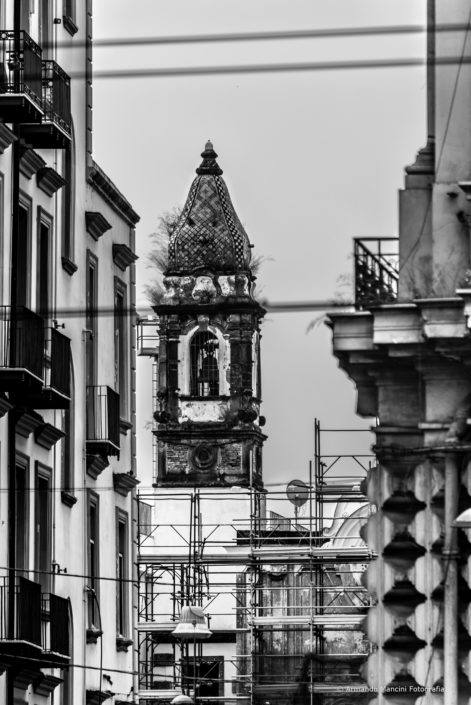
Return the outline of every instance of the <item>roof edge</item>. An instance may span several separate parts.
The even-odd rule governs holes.
[[[139,222],[140,217],[134,210],[129,202],[98,164],[92,159],[92,165],[88,167],[87,181],[102,198],[122,217],[133,227]]]

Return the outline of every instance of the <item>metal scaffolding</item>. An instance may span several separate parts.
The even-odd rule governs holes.
[[[366,478],[373,455],[322,455],[320,425],[316,419],[314,427],[314,457],[309,470],[305,496],[293,505],[282,486],[274,488],[158,488],[139,494],[139,695],[141,703],[167,703],[184,691],[201,705],[217,702],[259,704],[327,705],[348,693],[349,702],[366,703],[371,694],[357,671],[372,649],[360,627],[371,601],[361,583],[361,575],[372,556],[359,535],[359,528],[371,511],[365,495]],[[172,634],[184,604],[202,607],[213,635],[204,644],[179,642]],[[346,465],[351,474],[341,474]]]

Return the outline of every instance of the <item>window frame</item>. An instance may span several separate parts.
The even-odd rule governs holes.
[[[119,393],[119,401],[120,419],[127,420],[129,413],[128,399],[129,397],[129,360],[128,347],[129,341],[128,318],[126,314],[127,306],[127,286],[120,278],[115,276],[114,281],[114,377],[115,390]],[[121,313],[118,311],[117,300],[119,296],[122,300],[122,306]]]
[[[4,189],[5,178],[4,173],[0,171],[0,252],[4,252],[4,232],[5,202],[5,187]],[[4,301],[3,297],[4,275],[4,268],[0,266],[0,299]],[[0,24],[2,21],[2,14],[0,11]],[[4,5],[1,0],[0,0],[0,7]],[[5,26],[3,23],[0,26]]]
[[[65,434],[61,442],[61,480],[62,500],[65,504],[72,502],[73,505],[76,501],[73,495],[75,488],[75,455],[74,451],[75,447],[75,381],[73,361],[71,358],[70,365],[70,401],[68,407],[62,411],[62,430]]]
[[[24,257],[18,258],[16,275],[17,279],[16,286],[16,300],[17,306],[23,306],[30,309],[31,301],[31,274],[32,270],[31,266],[32,252],[32,199],[24,193],[20,191],[19,202],[19,210],[22,209],[26,212],[26,231],[24,241],[22,232],[19,233],[18,251],[27,251]],[[23,261],[25,278],[24,287],[24,301],[20,300],[18,282],[19,263]],[[18,219],[20,226],[20,216]],[[21,247],[22,242],[25,246]]]
[[[48,0],[37,0],[38,4],[38,20],[39,24],[38,29],[39,45],[41,46],[43,59],[49,59],[53,58],[55,46],[54,36],[53,11],[53,3]]]
[[[98,263],[98,258],[88,249],[86,255],[86,327],[88,331],[86,343],[86,382],[87,386],[95,386],[97,383],[97,374],[98,326],[98,319],[97,315],[98,309],[98,278],[99,274]],[[93,271],[94,282],[93,291],[91,291],[90,282],[90,273]]]
[[[117,637],[128,637],[129,633],[129,551],[129,522],[128,513],[116,507],[116,611],[116,631]],[[122,562],[122,571],[120,565]]]
[[[30,458],[17,450],[15,457],[15,568],[18,570],[29,570],[30,525]],[[19,469],[23,473],[24,479],[24,487],[21,495],[18,487],[18,474]],[[18,528],[21,526],[23,537],[23,544],[21,552],[22,560],[18,560],[20,555],[19,534]],[[24,521],[17,521],[21,518],[18,510],[18,501],[21,496],[23,500],[22,506]]]
[[[88,490],[87,497],[87,570],[88,586],[93,591],[88,593],[88,627],[94,629],[101,629],[101,624],[95,622],[100,622],[99,606],[100,580],[100,563],[99,536],[100,532],[99,509],[99,495],[91,490]],[[92,517],[92,509],[93,511],[93,520]]]
[[[53,469],[39,461],[35,461],[35,470],[34,525],[34,565],[36,578],[36,582],[40,583],[44,593],[51,593],[52,545],[52,494],[51,496]],[[46,490],[41,489],[40,484],[44,480],[47,485]],[[42,544],[44,533],[45,535],[45,545],[43,548]],[[45,497],[43,495],[44,490],[46,492]]]
[[[35,308],[36,312],[44,318],[51,317],[53,306],[52,298],[53,288],[53,260],[54,224],[53,217],[39,205],[37,211],[36,234],[36,303]],[[45,259],[43,256],[44,244],[42,238],[43,228],[47,228],[47,250]],[[42,299],[44,293],[42,289],[42,285],[44,278],[44,274],[47,277],[45,299],[46,297],[45,307]]]
[[[62,192],[62,214],[61,255],[62,266],[69,274],[73,274],[77,269],[75,262],[75,213],[76,191],[76,177],[75,173],[76,157],[74,129],[73,123],[71,120],[71,142],[63,151],[63,156],[62,171],[65,182]]]
[[[210,330],[204,331],[197,329],[191,336],[189,340],[189,361],[190,365],[189,388],[190,396],[200,399],[213,399],[221,396],[220,379],[221,351],[219,338]],[[199,382],[199,367],[205,360],[203,346],[210,341],[214,341],[216,363],[216,372],[212,380],[207,384],[217,384],[217,391],[212,394],[210,388],[206,394],[204,390],[204,382]],[[195,343],[196,338],[201,338],[201,342]]]

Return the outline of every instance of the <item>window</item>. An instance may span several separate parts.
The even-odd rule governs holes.
[[[74,412],[74,379],[73,366],[71,362],[70,371],[70,403],[68,407],[62,411],[62,430],[65,435],[61,442],[61,467],[62,471],[61,478],[62,490],[70,494],[74,491]]]
[[[128,522],[127,515],[117,509],[116,530],[116,559],[117,569],[116,596],[117,600],[116,609],[116,623],[118,636],[126,636],[128,631],[128,581]]]
[[[18,230],[16,268],[16,298],[18,306],[29,306],[29,295],[30,269],[29,265],[31,253],[30,241],[31,237],[31,209],[29,203],[25,202],[19,206]]]
[[[89,252],[87,252],[87,268],[86,291],[86,327],[88,331],[87,335],[86,350],[86,382],[87,386],[92,386],[96,384],[96,363],[97,341],[97,297],[98,293],[97,288],[98,284],[97,280],[98,274],[98,260]]]
[[[62,232],[62,265],[70,275],[76,270],[76,265],[74,265],[74,235],[75,213],[75,150],[73,125],[71,125],[72,137],[71,143],[63,152],[63,176],[65,183],[62,192],[63,205]]]
[[[30,33],[30,26],[31,0],[20,0],[20,15],[21,29],[25,30],[26,32]]]
[[[191,341],[190,346],[191,375],[190,376],[190,394],[194,396],[206,397],[219,395],[219,369],[218,360],[219,344],[216,336],[207,331],[200,331],[195,333]]]
[[[29,525],[29,459],[21,454],[17,454],[16,461],[15,483],[16,481],[15,492],[15,564],[16,568],[20,570],[28,568]]]
[[[207,698],[220,697],[224,695],[224,658],[221,656],[210,656],[206,658],[202,657],[198,657],[195,663],[191,658],[183,662],[183,682],[189,689],[196,685],[196,698]]]
[[[60,696],[59,701],[61,705],[72,705],[73,701],[73,678],[74,668],[70,667],[61,670],[62,683],[60,685]],[[69,597],[69,631],[68,635],[69,647],[68,653],[70,656],[70,663],[74,663],[74,657],[73,646],[74,642],[73,635],[73,613]]]
[[[42,49],[42,55],[43,59],[53,58],[53,24],[52,19],[53,3],[49,0],[39,0],[39,43]]]
[[[0,252],[4,252],[4,217],[5,213],[4,206],[4,176],[0,171]],[[0,300],[4,301],[3,300],[3,279],[4,273],[3,271],[4,267],[0,267]],[[0,23],[1,21],[1,12],[0,14]],[[5,26],[2,23],[0,26]]]
[[[126,301],[126,287],[119,279],[115,278],[114,328],[115,332],[115,390],[119,393],[120,417],[127,418],[127,328]]]
[[[36,580],[41,584],[43,592],[50,592],[51,551],[52,533],[52,522],[51,509],[52,505],[51,496],[51,477],[52,473],[51,469],[36,461],[35,478],[35,518],[34,528],[35,570],[38,571]]]
[[[52,236],[52,219],[40,208],[38,208],[37,231],[36,272],[36,309],[38,313],[46,318],[51,308],[51,283],[52,285],[51,268]]]
[[[65,29],[73,36],[78,30],[76,23],[76,0],[63,0],[63,20]]]
[[[97,603],[99,596],[99,501],[98,497],[95,493],[89,492],[88,499],[88,516],[87,525],[88,543],[88,586],[94,592],[88,592],[88,617],[89,627],[100,628],[100,621]]]

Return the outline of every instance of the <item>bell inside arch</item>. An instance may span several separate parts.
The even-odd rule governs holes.
[[[173,637],[182,640],[204,640],[209,638],[213,634],[207,626],[205,616],[201,607],[188,605],[182,607],[179,622],[176,627],[171,633]]]

